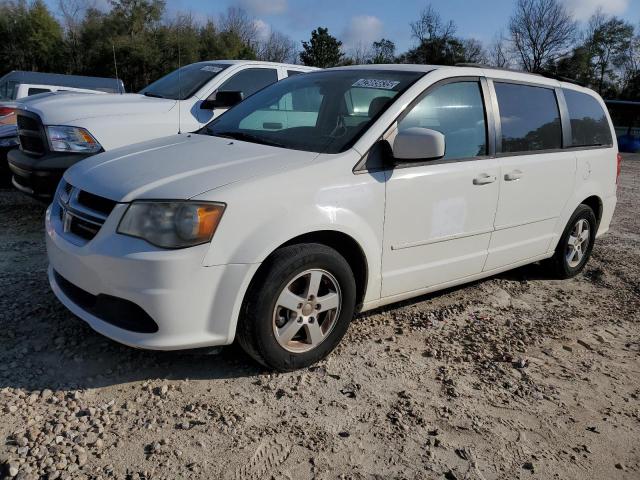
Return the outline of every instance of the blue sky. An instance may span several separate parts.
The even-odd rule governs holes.
[[[429,2],[422,0],[184,0],[166,0],[168,15],[173,16],[179,12],[192,12],[197,19],[215,18],[231,6],[243,8],[256,19],[257,25],[265,33],[272,29],[282,31],[297,41],[309,39],[311,30],[319,26],[328,27],[329,31],[344,42],[346,50],[360,44],[367,45],[383,36],[396,42],[398,54],[413,45],[409,24]],[[516,0],[434,0],[430,3],[438,10],[444,20],[455,20],[459,36],[476,38],[486,44],[491,42],[498,31],[505,28]],[[585,21],[599,6],[607,13],[618,15],[638,26],[640,21],[640,0],[561,0],[578,20]],[[47,0],[50,5],[56,5],[58,0]],[[106,0],[97,0],[99,4],[107,4]]]

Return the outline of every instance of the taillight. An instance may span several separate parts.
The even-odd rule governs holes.
[[[0,125],[11,125],[16,124],[16,117],[14,108],[0,106]]]
[[[621,173],[622,161],[623,158],[621,153],[618,153],[617,156],[617,167],[616,180],[616,184],[618,183],[619,179]]]

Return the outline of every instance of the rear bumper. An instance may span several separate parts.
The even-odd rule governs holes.
[[[617,202],[617,197],[614,195],[603,200],[603,204],[602,213],[596,237],[598,237],[606,233],[609,229],[610,225],[614,212]]]
[[[57,186],[67,168],[91,155],[73,154],[63,154],[49,153],[41,157],[33,156],[27,154],[18,149],[12,149],[7,156],[8,166],[13,176],[12,183],[20,191],[31,196],[42,199],[50,199],[55,192]]]

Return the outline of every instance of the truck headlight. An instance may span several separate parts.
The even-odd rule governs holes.
[[[52,151],[59,152],[82,153],[96,153],[103,148],[86,129],[78,127],[64,126],[46,126],[47,134]]]
[[[135,201],[129,205],[118,227],[117,232],[126,235],[143,239],[156,246],[164,248],[183,248],[210,242],[222,217],[225,208],[225,204],[208,202],[172,201]]]

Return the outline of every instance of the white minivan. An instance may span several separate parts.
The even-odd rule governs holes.
[[[326,356],[344,336],[354,313],[478,279],[542,259],[559,278],[571,278],[584,268],[597,238],[608,230],[614,209],[620,162],[610,120],[600,96],[588,89],[536,75],[487,68],[398,65],[373,65],[330,69],[289,78],[260,91],[195,133],[178,135],[97,155],[68,170],[45,217],[50,285],[61,302],[100,333],[125,344],[147,349],[178,349],[231,344],[235,338],[252,357],[269,368],[287,370],[307,366]]]

